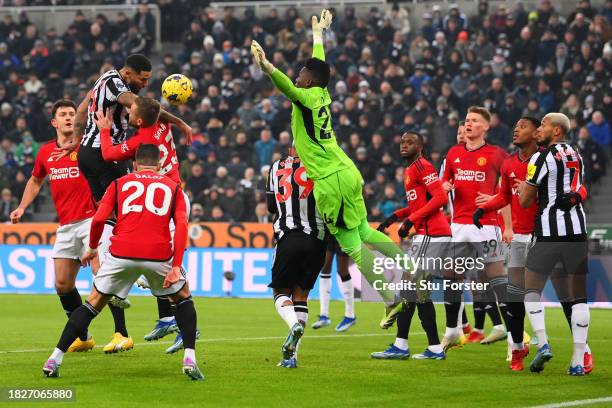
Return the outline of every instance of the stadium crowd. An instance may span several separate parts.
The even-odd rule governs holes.
[[[358,18],[351,6],[337,13],[325,44],[333,75],[329,88],[332,98],[332,118],[337,139],[364,174],[366,201],[371,221],[380,221],[405,204],[402,165],[397,140],[405,130],[416,130],[425,136],[427,157],[438,167],[448,148],[456,143],[457,125],[470,105],[483,105],[493,112],[488,141],[512,151],[512,126],[524,115],[540,118],[549,111],[563,111],[572,120],[572,142],[579,146],[585,162],[587,184],[596,183],[605,174],[611,150],[612,92],[612,0],[599,9],[582,0],[569,15],[559,15],[550,0],[541,0],[536,9],[527,9],[517,2],[512,9],[480,1],[476,15],[466,15],[455,5],[435,6],[422,16],[422,28],[411,28],[407,7],[391,3],[386,11],[372,7],[364,18]],[[146,94],[159,99],[162,80],[169,74],[182,72],[191,78],[195,89],[189,102],[173,110],[193,127],[194,141],[190,148],[178,130],[174,131],[182,178],[192,199],[192,221],[269,221],[263,193],[269,165],[291,147],[290,120],[291,105],[252,63],[249,48],[252,38],[262,44],[272,63],[293,78],[305,59],[311,56],[309,18],[291,7],[282,13],[272,9],[258,18],[249,8],[240,16],[230,7],[217,14],[203,7],[199,13],[190,1],[160,0],[161,21],[156,21],[146,4],[140,4],[133,19],[121,14],[111,20],[101,14],[91,21],[78,11],[66,30],[51,28],[41,33],[23,12],[17,21],[5,14],[0,23],[0,222],[7,220],[23,191],[39,146],[50,138],[50,108],[54,100],[65,97],[80,101],[100,72],[121,67],[127,54],[139,52],[149,55],[155,41],[155,24],[161,24],[162,42],[179,45],[165,48],[157,60]],[[187,27],[182,34],[176,27]]]

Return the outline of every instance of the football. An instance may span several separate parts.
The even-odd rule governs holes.
[[[192,91],[192,84],[190,79],[184,75],[180,74],[172,74],[165,79],[162,85],[162,95],[171,105],[179,105],[185,103],[191,95]]]

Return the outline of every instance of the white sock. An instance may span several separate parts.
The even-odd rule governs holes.
[[[585,347],[585,352],[589,354],[593,354],[591,352],[590,346],[589,348],[588,342]]]
[[[527,292],[525,296],[525,306],[527,315],[534,332],[538,338],[538,348],[548,344],[548,340],[546,332],[545,319],[545,310],[541,300],[540,294],[533,292]]]
[[[189,348],[185,348],[184,351],[184,359],[190,358],[194,363],[196,362],[195,351],[194,349]]]
[[[298,323],[298,319],[295,312],[293,304],[290,298],[285,295],[279,295],[275,301],[275,306],[277,311],[280,316],[287,324],[291,328]],[[288,301],[290,303],[285,306],[281,306]]]
[[[431,351],[438,354],[443,352],[443,348],[441,344],[436,344],[438,345],[429,345],[428,348]]]
[[[331,293],[331,280],[330,276],[326,277],[321,276],[319,283],[320,305],[320,315],[323,316],[329,317],[330,291]]]
[[[54,359],[58,365],[61,365],[63,361],[64,352],[57,348],[56,347],[49,358],[52,359]]]
[[[590,314],[588,305],[585,303],[580,303],[572,306],[572,313],[571,317],[573,341],[574,341],[574,347],[571,366],[583,365],[585,349],[586,349],[586,344],[588,333],[588,328],[590,320]]]
[[[394,344],[394,346],[402,350],[408,350],[408,339],[396,338]]]
[[[174,316],[169,316],[167,317],[163,317],[159,319],[160,321],[165,322],[169,322],[173,320],[174,318]]]
[[[345,316],[351,318],[355,318],[354,305],[354,287],[350,278],[347,280],[341,282],[341,288],[344,299],[345,305]]]
[[[458,334],[458,332],[456,327],[452,328],[446,327],[444,337],[449,338],[456,338]]]

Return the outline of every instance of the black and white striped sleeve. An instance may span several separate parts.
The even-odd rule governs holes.
[[[531,185],[535,186],[539,186],[544,178],[548,173],[547,158],[549,154],[549,150],[544,152],[536,152],[532,157],[528,165],[527,172],[527,178],[526,182]]]
[[[111,78],[106,84],[110,94],[108,99],[112,98],[114,101],[118,100],[120,95],[127,92],[132,92],[129,88],[121,78]]]

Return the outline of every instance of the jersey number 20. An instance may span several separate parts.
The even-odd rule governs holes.
[[[167,214],[169,210],[172,198],[172,191],[167,185],[155,182],[148,185],[145,193],[145,187],[143,183],[139,181],[129,181],[122,186],[121,191],[125,192],[133,188],[134,190],[124,201],[122,207],[122,214],[124,215],[130,212],[143,212],[143,205],[137,204],[131,204],[145,194],[144,208],[155,215],[163,216]],[[161,206],[156,206],[154,202],[155,193],[159,189],[163,194],[163,198]]]

